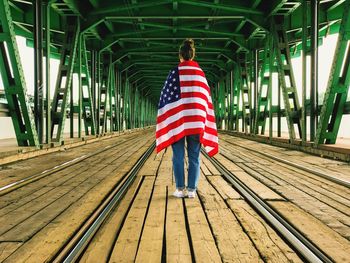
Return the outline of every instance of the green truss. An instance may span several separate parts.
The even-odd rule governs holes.
[[[65,123],[69,94],[71,94],[70,112],[71,122],[71,136],[73,136],[73,115],[77,112],[84,122],[85,134],[95,134],[154,124],[160,90],[169,69],[178,64],[177,50],[182,40],[189,37],[194,38],[196,45],[196,59],[205,72],[211,87],[218,127],[224,122],[226,128],[264,134],[267,116],[270,117],[270,137],[272,137],[272,118],[275,114],[286,117],[291,141],[300,137],[301,124],[300,117],[302,109],[306,113],[306,107],[300,108],[291,63],[290,47],[300,55],[302,32],[302,1],[269,0],[221,1],[159,0],[113,1],[91,0],[84,1],[67,0],[62,2],[51,1],[50,29],[52,57],[60,53],[65,56],[60,68],[58,82],[62,81],[64,70],[67,78],[66,85],[57,84],[52,105],[52,126],[56,126],[53,141],[61,141]],[[337,77],[339,66],[347,62],[344,44],[348,37],[344,11],[348,5],[348,0],[320,1],[320,36],[339,31],[340,19],[344,18],[340,31],[343,37],[333,67],[332,75],[320,117],[320,124],[317,134],[317,143],[335,143],[348,90],[348,75]],[[26,94],[22,73],[15,78],[19,92],[14,103],[9,91],[11,87],[5,66],[1,66],[8,103],[11,111],[19,145],[37,145],[35,128],[31,122],[31,112],[25,98]],[[10,38],[0,35],[0,42],[8,41],[8,49],[15,45],[14,32],[27,38],[29,44],[33,38],[33,12],[28,0],[14,1],[1,0],[6,12],[1,13],[1,25],[6,24],[14,25]],[[272,105],[272,72],[278,72],[280,85],[279,91],[282,95],[285,107],[283,111]],[[257,83],[255,64],[249,56],[257,52],[262,55],[257,63],[261,66],[257,105],[253,105],[252,94],[252,82]],[[22,70],[16,51],[9,50],[10,58],[6,63],[11,66],[15,75]],[[66,22],[67,18],[76,19],[80,26],[75,32]],[[79,73],[80,87],[70,85],[73,72]],[[79,88],[78,108],[73,102],[72,90]],[[277,17],[284,17],[284,22],[272,27],[270,22]],[[13,18],[13,23],[8,19],[10,12]],[[92,64],[92,60],[97,61],[97,68]],[[2,55],[2,64],[7,59]],[[81,128],[79,123],[79,137]]]
[[[334,144],[336,141],[338,133],[349,88],[350,82],[350,16],[350,1],[346,1],[341,25],[335,54],[333,62],[330,76],[320,116],[319,125],[317,131],[315,140],[316,144],[330,143]]]
[[[7,0],[0,0],[0,71],[5,90],[6,97],[17,140],[19,146],[38,146],[39,143],[32,113],[26,93],[26,85],[17,46],[9,4]]]

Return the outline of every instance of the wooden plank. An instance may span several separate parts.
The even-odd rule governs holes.
[[[12,254],[16,249],[22,245],[22,243],[20,242],[1,242],[0,245],[0,262],[2,262]]]
[[[203,156],[205,155],[201,155],[201,166],[206,166],[206,167],[210,172],[211,174],[208,175],[220,175],[220,173],[209,160],[205,157]]]
[[[216,240],[217,245],[222,259],[225,262],[263,262],[254,246],[248,236],[243,231],[239,223],[233,213],[227,206],[222,198],[216,191],[203,177],[199,183],[198,194],[204,206],[205,212]]]
[[[0,169],[0,187],[19,180],[34,174],[40,173],[46,170],[89,153],[102,149],[107,146],[118,142],[119,143],[125,142],[129,139],[140,138],[140,134],[135,133],[122,136],[118,136],[111,139],[103,138],[94,138],[95,142],[90,142],[84,141],[76,145],[82,144],[78,147],[71,147],[71,145],[65,145],[58,147],[35,151],[35,152],[44,151],[51,152],[44,155],[38,156],[34,158],[24,160],[13,163],[2,165],[2,169]],[[145,137],[149,137],[152,133],[146,132]]]
[[[144,227],[141,238],[136,258],[136,262],[161,262],[162,256],[163,240],[164,230],[165,212],[167,191],[165,186],[159,185],[155,185],[153,194],[151,202]]]
[[[10,204],[26,198],[32,196],[43,187],[49,186],[49,185],[54,187],[62,185],[65,182],[70,182],[71,180],[75,180],[75,178],[80,177],[83,172],[89,172],[89,169],[96,169],[96,167],[101,167],[101,163],[102,163],[109,159],[113,161],[119,159],[124,152],[121,147],[115,149],[91,158],[78,164],[60,171],[56,173],[41,179],[38,181],[25,187],[20,188],[6,195],[1,197],[2,201],[0,207],[4,207]]]
[[[135,260],[136,254],[141,233],[149,201],[151,195],[154,182],[154,178],[150,177],[145,178],[128,214],[114,247],[111,255],[110,262],[131,262]]]
[[[268,203],[272,206],[288,220],[292,224],[296,226],[302,233],[319,247],[323,252],[329,256],[336,262],[349,262],[350,256],[350,242],[346,239],[317,219],[303,210],[289,202],[268,201]]]
[[[192,262],[191,252],[190,251],[189,238],[187,234],[185,220],[183,203],[183,199],[172,196],[172,192],[176,189],[173,187],[172,191],[168,191],[168,196],[166,216],[166,260],[169,262]]]
[[[205,176],[209,176],[212,175],[212,174],[205,164],[201,161],[200,164],[201,173],[205,175]],[[201,154],[201,159],[204,158],[206,158],[202,155]]]
[[[128,211],[128,208],[132,199],[136,193],[137,189],[141,183],[142,177],[138,176],[124,197],[121,202],[114,210],[112,214],[101,227],[92,240],[81,258],[78,262],[108,262],[109,255],[115,241],[116,235],[120,229],[125,216]]]
[[[222,262],[218,249],[215,243],[215,240],[211,232],[210,227],[200,203],[199,198],[193,199],[185,199],[185,203],[190,232],[193,247],[194,257],[195,257],[194,262],[201,262],[205,263],[210,262]]]
[[[220,194],[221,196],[224,200],[233,199],[242,199],[242,198],[238,192],[233,189],[232,185],[231,185],[221,176],[210,176],[206,178],[214,187]]]
[[[141,169],[139,173],[139,176],[156,176],[156,174],[163,156],[164,152],[163,150],[163,152],[159,154],[153,153],[152,154]]]
[[[9,231],[5,233],[0,236],[0,241],[12,240],[21,241],[26,241],[34,235],[69,207],[73,203],[80,199],[80,198],[86,194],[100,182],[106,176],[111,173],[111,169],[105,169],[104,171],[96,174],[87,180],[85,180],[75,187],[67,186],[60,187],[60,191],[57,193],[63,193],[61,197],[53,196],[53,200],[49,200],[50,203],[38,212],[34,212],[30,211],[30,216],[26,219],[17,225]],[[118,178],[121,178],[121,174],[119,174]]]
[[[25,205],[35,199],[39,198],[43,195],[48,193],[49,191],[53,190],[53,187],[43,187],[37,191],[35,191],[32,195],[24,197],[24,198],[11,202],[7,205],[1,208],[0,209],[0,218],[13,211]],[[0,228],[1,230],[1,226]]]
[[[298,256],[279,236],[261,217],[261,216],[254,211],[244,200],[232,200],[232,199],[228,201],[229,206],[234,213],[244,229],[245,233],[247,233],[257,249],[259,250],[259,254],[263,257],[265,262],[303,262]]]
[[[243,171],[243,169],[239,167],[239,166],[235,164],[234,160],[229,160],[226,158],[221,154],[220,154],[215,157],[215,158],[226,167],[229,171],[234,172],[239,172]]]
[[[244,172],[234,172],[234,175],[239,179],[247,186],[251,189],[261,198],[267,200],[283,200],[285,199],[276,192],[265,185],[247,173],[243,171]]]
[[[119,177],[117,173],[112,173],[89,191],[88,193],[71,205],[63,212],[54,219],[46,226],[12,254],[9,259],[13,262],[40,262],[49,261],[55,254],[86,219],[92,212],[111,189],[117,182]],[[131,168],[133,164],[142,154],[144,150],[139,150],[133,154],[129,161],[123,164],[122,169]]]
[[[172,187],[175,185],[175,180],[173,176],[172,157],[172,153],[171,149],[167,148],[159,168],[158,174],[156,180],[155,185],[167,186]]]

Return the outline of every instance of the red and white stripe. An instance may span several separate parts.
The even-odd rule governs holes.
[[[181,93],[181,98],[177,101],[166,105],[158,110],[156,133],[157,153],[185,136],[195,134],[200,134],[200,140],[209,156],[215,155],[218,151],[218,141],[217,130],[215,120],[215,116],[209,87],[204,73],[195,61],[184,61],[178,65]]]

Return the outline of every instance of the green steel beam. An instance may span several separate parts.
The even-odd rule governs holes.
[[[296,133],[295,129],[296,127],[299,136],[297,137],[302,138],[301,125],[301,113],[297,91],[296,83],[295,81],[289,45],[287,35],[284,27],[282,23],[278,24],[275,23],[274,18],[272,21],[272,29],[271,31],[273,35],[274,48],[276,52],[276,60],[278,72],[279,81],[282,92],[284,104],[287,114],[287,123],[289,132],[289,136],[290,140],[296,140]]]
[[[28,102],[27,93],[23,70],[21,65],[21,61],[19,56],[17,44],[9,5],[7,0],[0,0],[0,71],[3,83],[12,121],[16,135],[16,138],[19,146],[38,146],[39,143],[30,106]]]
[[[51,132],[52,141],[57,142],[61,142],[62,140],[65,125],[66,115],[67,101],[69,93],[72,83],[72,79],[77,48],[79,40],[79,20],[74,18],[69,19],[70,22],[66,32],[65,41],[64,45],[61,51],[61,56],[57,79],[56,83],[55,92],[52,103],[51,113],[52,117]]]
[[[214,8],[221,10],[228,11],[233,13],[237,13],[242,14],[242,13],[258,15],[263,15],[265,14],[261,11],[256,9],[249,8],[245,8],[241,6],[235,5],[226,5],[221,3],[214,4],[216,3],[210,3],[202,1],[193,1],[183,0],[179,0],[180,3],[182,3],[197,7],[201,7]]]
[[[263,59],[262,66],[260,72],[260,81],[259,90],[257,96],[257,107],[255,111],[254,134],[264,134],[265,130],[266,120],[268,112],[268,106],[272,104],[269,100],[272,87],[272,77],[273,67],[275,56],[273,48],[273,44],[271,36],[267,38],[265,43],[265,47],[263,51]]]
[[[327,87],[321,112],[319,124],[316,135],[315,143],[318,145],[326,143],[330,144],[334,144],[336,141],[343,113],[344,105],[345,105],[350,84],[350,6],[350,1],[345,2],[343,18],[341,24],[338,40]]]

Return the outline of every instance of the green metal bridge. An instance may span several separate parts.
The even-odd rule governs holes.
[[[196,59],[205,71],[211,88],[219,128],[239,131],[249,134],[264,134],[268,124],[270,141],[274,138],[273,130],[277,131],[277,137],[281,136],[281,123],[286,120],[290,143],[300,142],[304,144],[310,141],[316,147],[322,144],[335,144],[342,116],[349,113],[349,106],[346,102],[350,81],[350,12],[350,0],[244,0],[201,0],[197,1],[181,0],[125,0],[121,1],[79,0],[53,1],[0,0],[0,69],[8,111],[14,126],[19,146],[38,146],[42,144],[62,141],[65,125],[70,125],[71,137],[74,136],[73,113],[78,115],[78,136],[96,135],[155,124],[159,94],[168,71],[178,63],[178,46],[186,38],[194,38],[196,45]],[[338,41],[323,103],[318,106],[318,49],[324,36],[339,32]],[[15,35],[26,37],[28,45],[34,47],[35,93],[30,104]],[[302,94],[298,92],[291,59],[296,56],[302,56]],[[44,56],[59,59],[60,63],[55,87],[50,87],[50,60],[43,61]],[[272,76],[278,74],[278,93],[274,94]],[[79,84],[75,86],[72,81],[73,74],[78,74]],[[71,118],[69,124],[65,122],[68,113]],[[73,91],[77,90],[78,97],[74,98]],[[272,104],[276,97],[278,104]],[[310,65],[306,62],[310,55]],[[274,118],[278,124],[274,128]],[[54,94],[52,101],[50,94]]]

